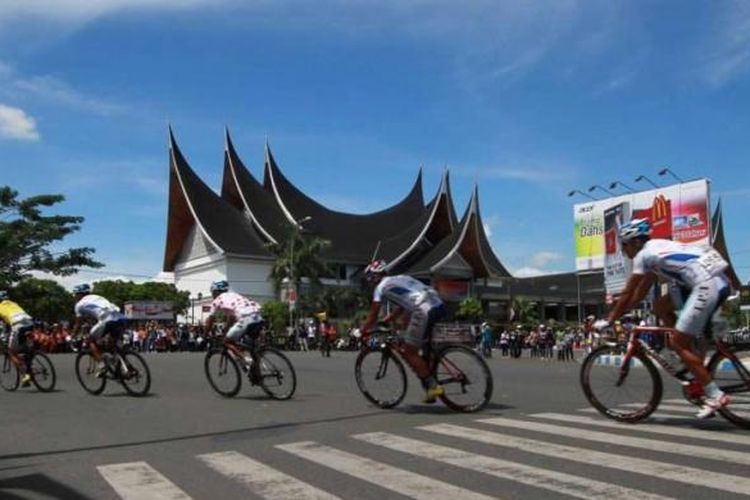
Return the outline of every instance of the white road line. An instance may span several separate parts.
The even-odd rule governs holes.
[[[276,445],[278,448],[321,465],[371,483],[384,488],[412,498],[428,500],[485,499],[493,498],[428,477],[417,474],[310,441]]]
[[[262,497],[272,499],[282,498],[286,500],[302,499],[310,499],[333,500],[339,498],[320,489],[234,451],[198,455],[197,458],[219,473],[232,479],[244,485],[254,493]]]
[[[146,462],[135,462],[96,466],[99,472],[121,498],[125,500],[188,500],[192,498]]]
[[[750,454],[731,450],[722,450],[703,446],[689,445],[644,438],[622,436],[609,433],[541,423],[516,420],[499,417],[477,420],[477,422],[517,429],[522,429],[597,442],[644,449],[651,451],[665,452],[683,455],[693,458],[701,458],[746,465],[750,465]]]
[[[644,421],[649,421],[649,419],[658,418],[669,420],[669,419],[674,420],[678,419],[683,420],[686,418],[695,418],[695,414],[698,410],[697,406],[695,410],[688,415],[685,411],[678,414],[670,412],[663,412],[661,407]],[[599,411],[594,408],[591,407],[587,408],[583,408],[576,410],[581,413],[594,414],[601,415]]]
[[[703,430],[682,427],[676,427],[643,423],[630,424],[582,416],[552,413],[539,413],[530,415],[536,418],[548,419],[572,423],[576,423],[623,430],[643,431],[658,434],[730,443],[733,444],[750,445],[750,436],[744,435],[737,433],[728,433],[723,431]]]
[[[750,492],[750,478],[704,470],[688,466],[626,456],[558,444],[551,442],[517,437],[511,434],[505,434],[447,424],[435,424],[417,428],[433,433],[470,440],[484,444],[521,450],[527,452],[560,459],[646,475],[652,477],[684,483],[693,486],[701,486],[746,495]]]
[[[376,432],[352,436],[356,439],[419,457],[423,457],[474,471],[552,491],[558,494],[564,494],[583,499],[660,499],[671,498],[592,479],[526,465],[425,442],[381,432]]]

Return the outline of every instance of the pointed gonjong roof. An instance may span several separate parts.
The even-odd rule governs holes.
[[[450,186],[449,173],[447,168],[444,173],[437,193],[417,220],[394,237],[382,240],[377,257],[386,261],[391,272],[399,272],[407,269],[416,262],[419,258],[445,238],[451,235],[458,225],[458,221],[455,212]]]
[[[726,272],[734,288],[738,290],[741,284],[740,280],[731,262],[724,233],[721,200],[720,198],[712,217],[712,221],[711,228],[712,228],[711,241],[712,246],[720,253],[729,264],[729,268]]]
[[[371,257],[379,241],[397,235],[405,225],[419,218],[425,210],[422,192],[422,174],[421,169],[409,194],[399,202],[388,208],[371,214],[352,214],[331,210],[310,198],[290,182],[281,171],[267,145],[264,181],[264,188],[274,196],[278,204],[290,223],[294,223],[301,218],[310,217],[309,221],[304,224],[305,231],[332,242],[323,256],[330,260],[356,263],[367,262]]]
[[[511,275],[498,259],[487,239],[480,213],[478,197],[478,186],[475,185],[474,191],[459,225],[450,236],[444,239],[435,247],[425,255],[409,270],[409,274],[416,275],[430,275],[480,278],[485,277],[510,277]]]
[[[224,159],[224,172],[222,186],[222,197],[247,215],[255,228],[266,242],[277,242],[282,239],[284,233],[290,224],[284,213],[276,201],[275,197],[262,186],[245,166],[236,151],[227,129]]]
[[[163,271],[173,271],[185,243],[195,226],[202,236],[211,245],[223,253],[266,258],[270,258],[270,254],[254,230],[249,219],[209,188],[192,170],[177,146],[171,127],[169,131],[170,167],[168,219],[164,266]]]

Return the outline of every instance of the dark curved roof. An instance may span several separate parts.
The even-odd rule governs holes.
[[[711,228],[712,228],[711,241],[712,246],[720,253],[729,264],[727,274],[734,288],[738,290],[741,285],[740,279],[739,278],[730,259],[723,228],[723,221],[721,205],[721,200],[719,199],[717,206],[712,217],[712,221]]]
[[[286,178],[277,165],[267,145],[264,181],[264,188],[273,195],[287,218],[291,223],[307,216],[311,219],[304,224],[305,231],[332,243],[324,253],[326,259],[344,262],[360,263],[369,261],[379,242],[390,237],[395,236],[401,231],[405,223],[418,219],[425,210],[422,192],[422,174],[421,169],[411,191],[402,201],[384,210],[368,214],[352,214],[331,210],[313,200],[303,193]]]
[[[458,224],[451,193],[449,175],[447,169],[443,175],[437,194],[428,204],[420,217],[412,224],[396,236],[383,240],[378,257],[386,261],[391,272],[400,272],[414,264],[416,258],[420,256],[453,233]]]
[[[276,242],[283,238],[283,234],[290,224],[272,194],[265,190],[245,166],[236,151],[227,129],[226,134],[226,145],[224,157],[224,171],[222,187],[222,197],[244,212],[250,219],[260,235],[268,242]]]
[[[440,269],[448,264],[451,260],[458,256],[472,268],[474,278],[491,277],[510,277],[511,275],[498,259],[491,247],[486,237],[479,209],[478,194],[478,187],[475,186],[474,191],[459,225],[450,236],[444,239],[430,251],[426,254],[409,270],[410,274],[420,275],[429,274],[440,274]]]
[[[225,253],[270,258],[270,254],[254,230],[250,221],[238,210],[221,198],[198,177],[188,164],[178,147],[170,127],[169,133],[170,147],[170,172],[168,222],[164,267],[164,271],[173,271],[177,258],[192,227],[197,224],[204,237],[216,247]]]

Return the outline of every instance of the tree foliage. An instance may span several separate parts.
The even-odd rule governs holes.
[[[181,314],[185,313],[190,305],[189,291],[179,291],[174,285],[160,282],[149,282],[138,284],[131,281],[125,281],[117,280],[115,281],[100,281],[95,283],[93,289],[93,293],[103,296],[121,308],[126,301],[141,300],[168,301],[173,302],[175,311]]]
[[[481,301],[474,297],[468,297],[459,303],[458,309],[456,313],[457,317],[476,322],[483,316],[483,311]]]
[[[102,263],[95,261],[92,257],[95,249],[87,247],[73,248],[55,253],[49,248],[52,244],[79,230],[84,218],[76,216],[54,215],[43,215],[43,209],[64,201],[64,197],[58,194],[40,195],[22,199],[18,199],[18,192],[7,186],[0,186],[0,287],[7,287],[30,275],[30,271],[41,271],[63,276],[74,274],[82,267],[103,267]]]
[[[55,323],[72,318],[75,301],[75,297],[55,281],[30,278],[23,280],[10,291],[11,298],[20,305],[35,319],[49,323]]]
[[[535,303],[523,297],[515,297],[513,300],[513,309],[515,313],[514,321],[523,322],[537,322],[538,314],[538,310]]]
[[[323,251],[330,246],[330,241],[305,234],[294,226],[290,227],[283,239],[276,243],[270,243],[266,246],[274,256],[275,260],[271,270],[270,277],[276,290],[280,290],[284,279],[289,277],[291,272],[294,286],[296,290],[300,290],[299,286],[303,277],[308,279],[312,289],[317,289],[320,285],[320,279],[330,275],[330,270],[320,256]]]
[[[288,305],[286,303],[278,301],[270,301],[263,304],[262,313],[264,319],[270,328],[275,334],[280,335],[286,333],[286,327],[288,323],[289,313]]]

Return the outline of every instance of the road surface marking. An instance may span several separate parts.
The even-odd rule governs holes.
[[[183,491],[145,461],[96,466],[99,472],[123,500],[187,500],[191,498]]]

